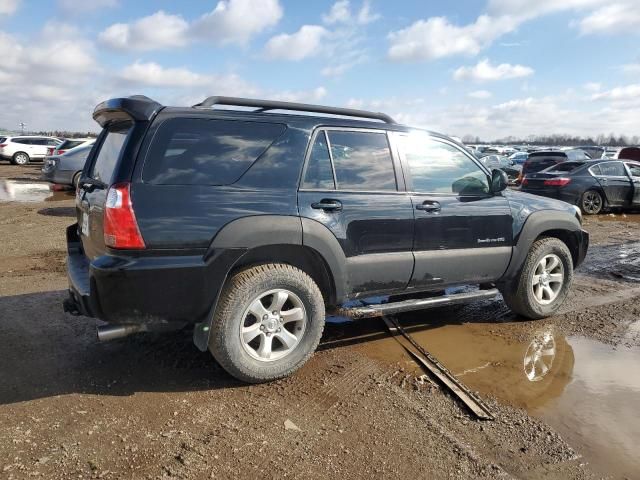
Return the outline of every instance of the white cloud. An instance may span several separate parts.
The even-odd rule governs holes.
[[[141,51],[180,47],[185,46],[188,42],[188,23],[180,16],[168,14],[161,10],[149,16],[140,19],[130,24],[120,23],[114,24],[99,34],[99,39],[102,44],[111,48],[123,50],[134,50]]]
[[[4,14],[9,15],[13,14],[17,9],[20,3],[20,0],[0,0],[0,15]]]
[[[370,0],[364,0],[358,12],[354,15],[351,10],[350,0],[339,0],[333,4],[328,13],[322,16],[323,22],[328,25],[332,25],[340,23],[344,24],[353,23],[364,25],[371,23],[381,18],[380,14],[372,12],[371,7]]]
[[[640,63],[635,63],[631,64],[625,64],[621,66],[621,68],[624,73],[631,74],[640,74]]]
[[[601,7],[580,20],[578,24],[581,34],[610,33],[627,33],[632,32],[640,28],[640,14],[638,2],[629,1],[625,3],[615,3]]]
[[[114,7],[118,5],[118,0],[58,0],[59,7],[69,13],[91,11]]]
[[[153,14],[130,23],[115,23],[100,33],[99,38],[102,44],[115,49],[145,51],[182,47],[195,41],[209,41],[219,45],[235,44],[244,45],[255,35],[276,24],[284,14],[279,0],[220,0],[212,12],[207,13],[190,23],[181,16],[167,13],[161,10]]]
[[[469,94],[466,95],[471,98],[478,99],[487,99],[492,97],[492,93],[486,90],[478,90],[467,93]]]
[[[296,61],[319,54],[322,40],[325,38],[328,32],[324,27],[315,25],[304,25],[296,32],[292,34],[283,33],[270,38],[265,47],[266,56],[273,59],[279,59]]]
[[[328,92],[324,87],[321,86],[309,91],[285,91],[272,93],[268,95],[270,99],[293,102],[305,102],[309,103],[318,102],[324,98],[325,98]]]
[[[534,70],[529,67],[521,65],[513,65],[505,63],[497,65],[492,65],[488,59],[483,59],[472,67],[460,67],[456,69],[453,75],[454,79],[459,80],[491,81],[526,77],[533,74]]]
[[[193,72],[185,68],[164,68],[160,65],[154,62],[143,63],[138,61],[124,68],[120,74],[120,78],[130,83],[158,87],[185,87],[204,86],[208,84],[214,83],[214,77],[204,75]]]
[[[617,87],[603,92],[593,94],[591,98],[593,100],[609,100],[617,102],[621,102],[640,101],[640,83]]]
[[[446,17],[432,17],[426,20],[419,20],[406,28],[389,34],[390,46],[387,54],[391,60],[401,61],[431,60],[454,55],[475,55],[492,43],[495,39],[515,29],[517,25],[508,17],[490,17],[482,14],[474,23],[464,26],[453,25]]]
[[[323,21],[327,24],[331,25],[337,23],[345,23],[349,21],[351,17],[350,4],[349,0],[340,0],[333,4],[329,12],[322,17]]]
[[[209,39],[220,45],[231,44],[244,45],[255,35],[278,23],[283,14],[283,10],[278,0],[220,0],[212,12],[205,14],[193,24],[194,35],[205,39]]]
[[[601,88],[602,87],[601,83],[595,82],[588,82],[584,84],[583,83],[583,88],[588,91],[593,92],[598,92]]]

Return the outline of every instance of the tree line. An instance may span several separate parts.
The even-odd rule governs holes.
[[[604,146],[620,147],[636,145],[640,145],[640,135],[629,136],[623,135],[617,136],[613,134],[606,135],[602,134],[595,136],[581,136],[556,134],[550,135],[531,135],[524,137],[509,136],[502,138],[491,140],[483,139],[478,136],[466,135],[462,138],[463,143],[470,144],[512,144],[516,145],[520,144],[537,145],[574,146],[589,146],[593,145]]]

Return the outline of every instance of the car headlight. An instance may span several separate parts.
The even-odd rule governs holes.
[[[580,208],[574,205],[572,205],[573,209],[574,209],[575,215],[581,226],[583,222],[583,216]]]

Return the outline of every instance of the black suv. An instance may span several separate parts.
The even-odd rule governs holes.
[[[585,257],[589,239],[576,208],[563,202],[506,190],[506,174],[496,169],[492,173],[458,143],[445,136],[399,125],[385,114],[294,103],[215,97],[189,108],[165,107],[143,96],[112,99],[98,105],[92,117],[104,128],[84,167],[76,195],[77,223],[67,229],[70,294],[64,310],[105,320],[97,334],[104,340],[135,332],[192,327],[196,346],[211,353],[231,375],[252,383],[283,377],[303,365],[319,343],[325,320],[325,308],[342,306],[347,300],[389,295],[384,303],[339,311],[363,317],[502,295],[512,310],[528,319],[553,315],[567,296],[575,268]],[[453,294],[448,287],[461,285],[478,286]]]

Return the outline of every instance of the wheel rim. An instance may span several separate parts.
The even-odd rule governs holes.
[[[589,191],[584,194],[583,201],[583,207],[584,211],[590,214],[596,214],[601,210],[602,206],[602,198],[598,192]]]
[[[528,347],[524,357],[523,364],[524,373],[529,381],[534,382],[540,381],[550,371],[552,367],[556,352],[556,348],[554,336],[550,332],[546,332],[538,336],[532,340]]]
[[[564,267],[562,262],[558,256],[554,254],[548,254],[541,259],[536,266],[531,282],[531,287],[535,298],[537,302],[543,305],[547,305],[553,302],[558,296],[564,283]]]
[[[261,294],[252,300],[244,313],[240,327],[240,340],[245,352],[255,359],[262,362],[270,362],[284,358],[292,352],[300,342],[306,329],[308,317],[303,303],[297,295],[287,289],[274,289]]]
[[[16,155],[16,163],[20,165],[26,164],[28,160],[28,157],[24,154],[20,154]]]

